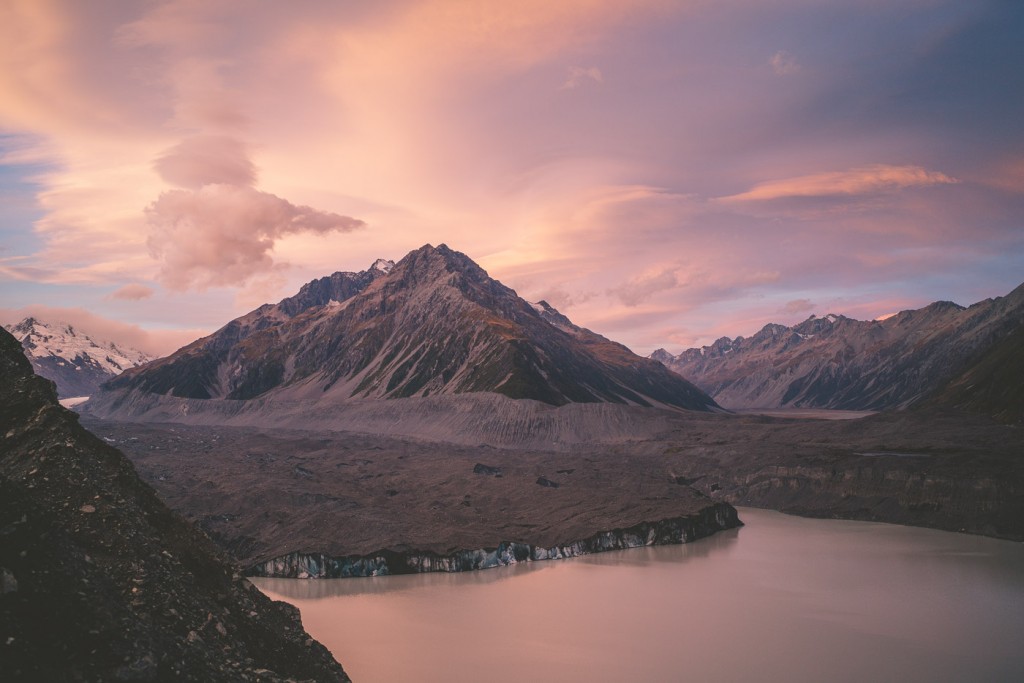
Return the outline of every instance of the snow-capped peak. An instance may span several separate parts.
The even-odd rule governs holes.
[[[378,270],[386,274],[389,273],[394,266],[395,262],[391,260],[383,259],[378,259],[371,265],[370,270]]]
[[[22,344],[30,358],[41,359],[51,358],[59,367],[65,363],[69,366],[79,367],[86,362],[111,375],[118,375],[124,370],[151,360],[150,356],[143,352],[127,347],[121,347],[110,341],[95,339],[66,323],[48,323],[29,317],[15,325],[6,327]]]

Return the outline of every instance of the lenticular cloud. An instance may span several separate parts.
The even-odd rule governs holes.
[[[148,241],[150,253],[162,263],[157,277],[169,288],[180,290],[245,284],[252,276],[278,268],[271,255],[276,241],[288,235],[302,233],[322,234],[351,231],[364,226],[364,222],[354,218],[295,205],[280,197],[254,189],[258,174],[243,142],[230,136],[201,134],[189,137],[163,153],[153,165],[163,180],[180,188],[162,193],[145,211],[151,231]]]
[[[256,181],[256,170],[243,143],[232,137],[220,135],[196,135],[188,138],[163,153],[154,163],[154,167],[163,180],[179,187],[191,189],[198,189],[207,184],[226,184],[244,186],[254,185]]]
[[[287,235],[301,233],[326,234],[332,232],[348,232],[365,226],[363,220],[295,205],[279,197],[244,185],[206,184],[195,190],[173,190],[163,193],[145,211],[152,230],[148,243],[151,254],[163,263],[158,277],[168,287],[179,290],[243,284],[252,276],[275,268],[271,253],[276,241]]]

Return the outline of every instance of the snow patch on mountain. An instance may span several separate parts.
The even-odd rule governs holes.
[[[146,353],[127,347],[121,347],[110,341],[95,339],[66,323],[46,323],[30,317],[15,325],[6,327],[21,343],[29,356],[35,358],[55,357],[59,359],[58,364],[62,362],[78,366],[81,360],[90,359],[103,370],[112,375],[116,375],[128,368],[137,366],[152,359]]]
[[[381,271],[385,274],[390,273],[391,269],[395,266],[395,262],[393,260],[381,259],[377,259],[372,265],[370,269],[373,270],[377,270]]]
[[[104,381],[118,375],[125,370],[153,360],[148,354],[130,347],[119,345],[114,342],[93,337],[65,322],[46,322],[29,316],[17,324],[4,326],[21,344],[37,373],[55,382],[61,397],[88,395]]]

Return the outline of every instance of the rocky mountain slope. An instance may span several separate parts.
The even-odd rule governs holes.
[[[770,324],[751,337],[723,338],[706,347],[689,349],[675,356],[661,349],[651,356],[707,391],[726,408],[807,407],[858,410],[901,409],[924,402],[987,357],[989,362],[975,371],[995,378],[1008,361],[1020,365],[1021,346],[1008,340],[1018,338],[1024,325],[1024,284],[1006,296],[980,302],[966,308],[950,302],[937,302],[921,309],[904,311],[882,321],[859,321],[836,315],[810,319],[792,327]],[[955,386],[964,392],[976,383],[968,377]],[[962,397],[948,400],[965,406],[973,401]],[[992,408],[998,408],[1000,399],[993,399]],[[1008,381],[1008,391],[1019,384]]]
[[[29,316],[15,325],[4,326],[21,344],[32,365],[35,373],[56,383],[58,394],[61,398],[93,395],[100,385],[127,369],[148,362],[152,358],[143,352],[108,341],[98,340],[66,323],[48,323]]]
[[[608,403],[706,410],[716,405],[706,394],[654,361],[636,356],[625,347],[575,325],[546,304],[530,305],[464,255],[445,246],[425,245],[392,266],[379,262],[363,273],[339,273],[304,286],[298,295],[273,306],[264,306],[166,358],[120,376],[107,384],[108,390],[193,399],[251,399],[344,401],[420,397],[486,392],[558,406],[571,403]]]
[[[1024,422],[1024,327],[1021,327],[986,350],[983,355],[961,372],[926,401],[925,405],[967,410],[992,416],[1003,422],[1017,424]]]
[[[169,510],[139,478],[125,456],[78,425],[77,416],[59,406],[53,384],[35,375],[16,338],[0,330],[0,677],[5,681],[283,681],[290,680],[345,681],[349,680],[327,650],[304,633],[295,608],[269,600],[237,573],[205,536]]]

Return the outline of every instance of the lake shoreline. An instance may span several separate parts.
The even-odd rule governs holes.
[[[600,532],[587,538],[545,547],[523,542],[506,541],[492,547],[458,550],[445,554],[412,550],[383,550],[363,556],[332,557],[318,552],[293,552],[251,566],[245,572],[247,576],[266,578],[341,578],[395,575],[434,572],[452,572],[475,571],[522,563],[572,558],[603,552],[653,546],[685,544],[707,537],[717,532],[744,526],[734,506],[715,502],[695,514],[639,524]]]
[[[450,683],[477,680],[482,670],[493,683],[510,683],[524,678],[522,667],[493,665],[515,654],[517,662],[528,661],[541,680],[585,680],[596,683],[626,680],[677,680],[681,670],[692,680],[723,681],[768,679],[796,681],[930,680],[1018,680],[1024,664],[1016,635],[1024,628],[1024,615],[1017,607],[1024,598],[1024,547],[1014,542],[894,524],[808,518],[742,506],[738,511],[746,526],[682,545],[653,546],[589,555],[568,561],[519,564],[483,572],[431,573],[340,581],[252,578],[254,584],[271,597],[297,606],[309,631],[326,643],[360,681],[418,680]]]

